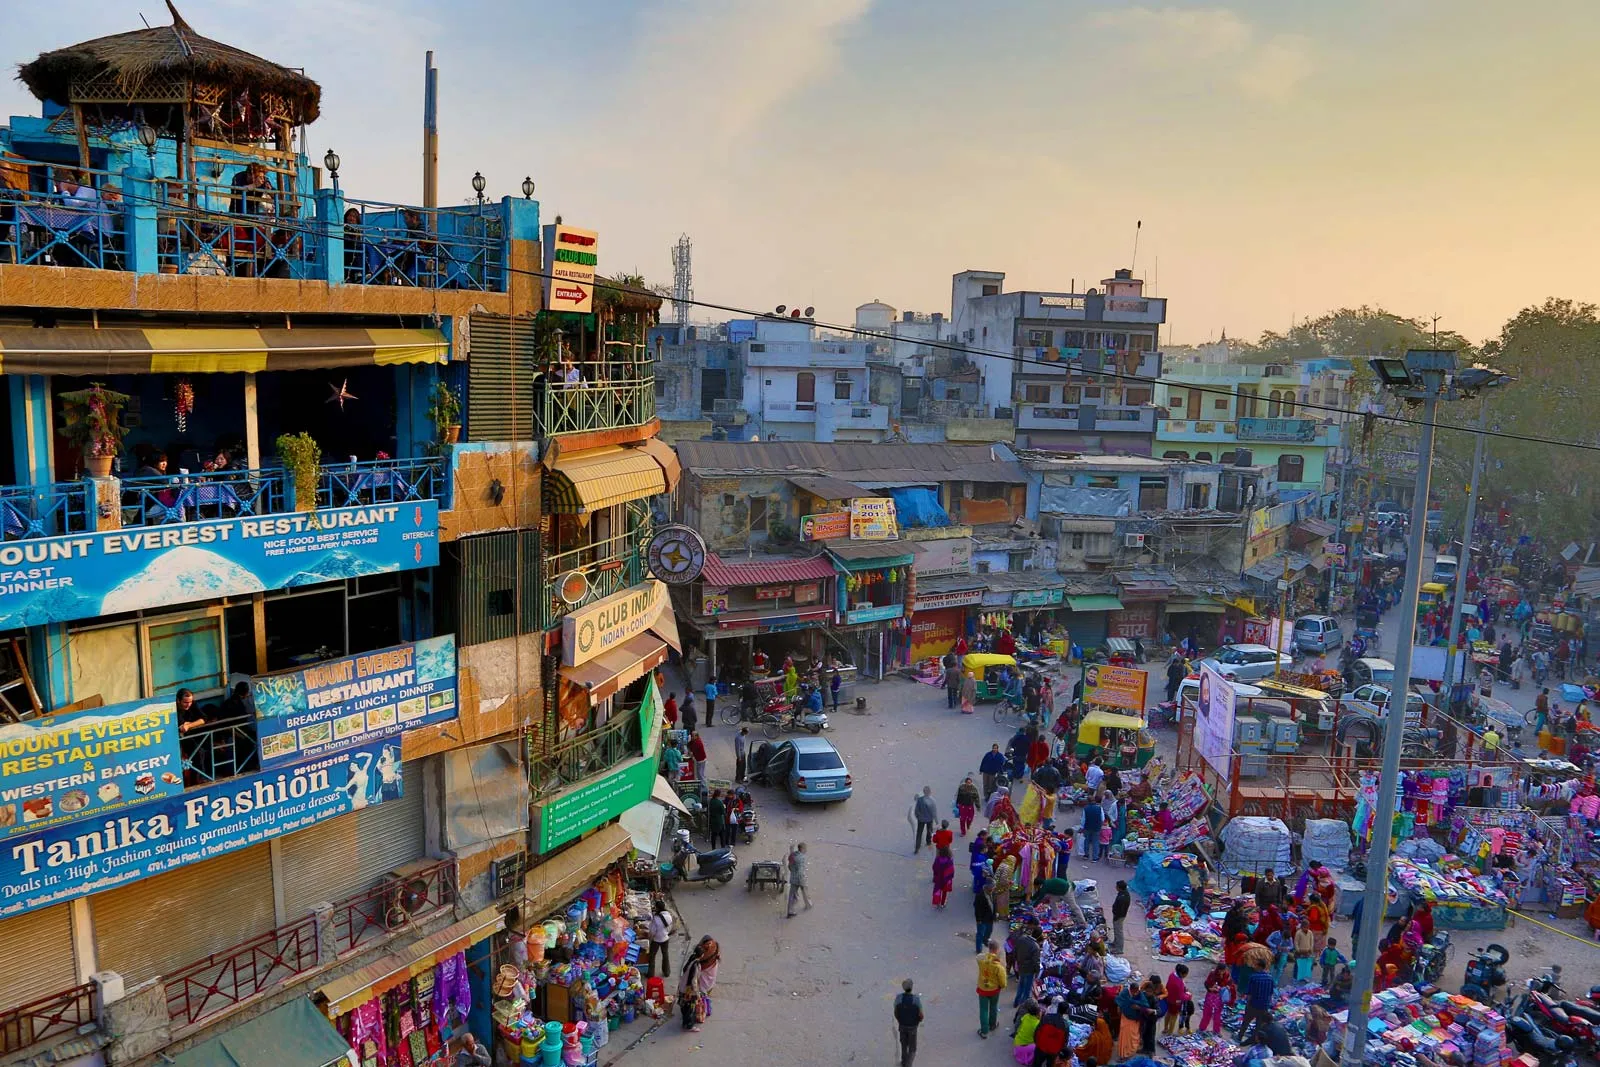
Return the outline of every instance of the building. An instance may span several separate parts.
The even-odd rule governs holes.
[[[813,323],[804,319],[761,318],[754,322],[754,335],[741,345],[740,359],[744,370],[742,402],[750,431],[765,440],[834,442],[882,442],[890,433],[890,404],[872,399],[870,378],[875,342],[845,338],[819,337]]]
[[[325,101],[307,76],[203,37],[176,21],[59,50],[21,69],[42,110],[0,126],[0,341],[9,388],[1,437],[0,641],[8,750],[55,752],[95,772],[67,774],[20,758],[1,762],[0,821],[7,892],[0,899],[0,950],[26,965],[0,969],[0,1056],[37,1062],[140,1064],[222,1056],[215,1043],[229,1033],[255,1050],[294,1038],[348,1054],[355,1014],[386,1016],[393,988],[444,974],[485,1004],[509,908],[538,920],[565,904],[634,844],[615,816],[652,793],[654,725],[632,662],[611,657],[654,629],[629,634],[600,656],[565,644],[568,619],[620,595],[666,601],[639,566],[655,498],[676,478],[672,454],[656,445],[652,366],[642,340],[655,308],[590,297],[599,235],[541,223],[531,196],[445,207],[347,200],[332,152],[319,168],[293,148]],[[548,295],[528,270],[552,260],[574,277]],[[582,388],[551,388],[563,355],[574,357]],[[494,1040],[486,1015],[447,1020]]]
[[[661,435],[664,440],[697,439],[717,432],[741,440],[747,416],[740,404],[745,376],[741,362],[742,344],[753,332],[754,321],[744,320],[715,325],[660,324],[649,329],[647,342],[653,355],[657,411],[662,423]]]
[[[957,342],[965,345],[979,375],[979,394],[989,416],[1014,418],[1019,446],[1148,455],[1152,453],[1155,427],[1154,382],[1160,377],[1159,328],[1166,318],[1166,300],[1144,295],[1143,280],[1120,268],[1098,288],[1065,292],[1003,291],[1004,273],[968,270],[952,277],[951,327]]]

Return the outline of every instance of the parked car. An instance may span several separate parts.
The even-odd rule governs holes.
[[[848,799],[853,791],[853,779],[842,756],[830,741],[821,737],[796,737],[774,745],[757,775],[765,783],[784,787],[796,803],[824,803]]]
[[[1387,706],[1391,698],[1391,689],[1373,682],[1358,687],[1343,697],[1346,708],[1381,719],[1385,717]],[[1420,694],[1408,692],[1406,702],[1406,721],[1409,726],[1420,723],[1425,702]]]
[[[1280,665],[1282,669],[1292,669],[1293,657],[1289,654],[1276,652],[1273,648],[1258,644],[1236,644],[1224,646],[1211,656],[1201,661],[1201,666],[1209,666],[1224,677],[1230,679],[1251,680],[1271,676]]]
[[[1326,615],[1308,615],[1297,618],[1294,624],[1293,636],[1295,647],[1308,654],[1320,654],[1339,647],[1344,643],[1344,636],[1339,623],[1334,617]]]
[[[1346,682],[1348,690],[1372,683],[1376,683],[1382,686],[1392,685],[1396,668],[1393,663],[1385,659],[1374,657],[1364,657],[1354,661],[1346,672]]]

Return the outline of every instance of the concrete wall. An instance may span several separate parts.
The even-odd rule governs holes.
[[[791,530],[796,530],[799,516],[796,508],[794,487],[782,476],[750,476],[741,478],[703,479],[688,473],[682,490],[686,509],[685,520],[700,532],[711,550],[723,554],[742,553],[748,543],[759,550],[769,542],[768,531],[750,529],[750,502],[753,497],[766,497],[769,530],[774,519],[782,520]]]
[[[452,506],[440,514],[441,539],[447,541],[471,534],[537,525],[540,494],[540,469],[530,446],[499,443],[472,443],[452,446]],[[499,482],[500,503],[495,502],[494,482]]]

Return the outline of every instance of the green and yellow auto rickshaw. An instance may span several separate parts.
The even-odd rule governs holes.
[[[1008,669],[1010,677],[1021,677],[1023,672],[1016,659],[1010,655],[991,653],[969,653],[962,660],[962,671],[975,677],[976,685],[976,700],[980,702],[1000,700],[1006,691],[1002,675]]]
[[[1100,710],[1090,710],[1079,725],[1074,753],[1079,760],[1087,760],[1098,754],[1107,762],[1124,769],[1144,766],[1154,757],[1156,749],[1155,737],[1146,727],[1141,717]]]

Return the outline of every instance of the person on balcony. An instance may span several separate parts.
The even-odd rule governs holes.
[[[344,256],[345,278],[346,283],[360,284],[365,281],[365,259],[366,251],[362,237],[362,216],[359,208],[349,207],[344,214]]]
[[[265,166],[259,163],[251,163],[239,171],[231,181],[230,214],[241,216],[266,216],[274,214],[272,192]],[[264,231],[257,226],[245,224],[232,226],[231,244],[234,276],[253,277],[257,275],[257,259],[266,251],[267,243]]]
[[[67,243],[81,259],[83,266],[98,266],[96,254],[105,208],[99,193],[92,185],[84,184],[80,172],[68,169],[56,182],[56,188],[61,197],[62,208],[78,217],[71,225]]]

